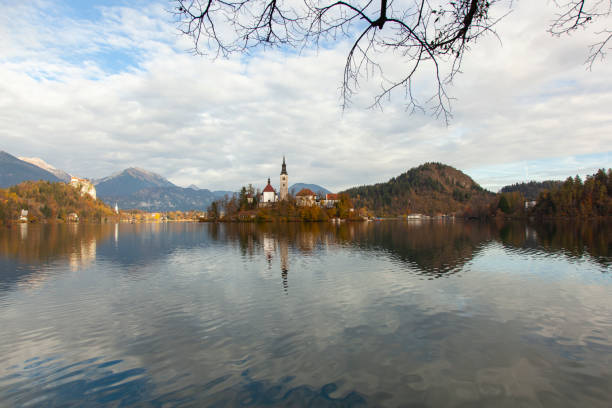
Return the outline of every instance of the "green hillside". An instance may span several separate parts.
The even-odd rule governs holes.
[[[425,163],[383,183],[352,188],[345,191],[351,198],[356,208],[364,207],[380,216],[396,216],[410,213],[437,214],[447,214],[462,211],[468,204],[492,198],[493,194],[485,190],[464,173],[450,166],[439,163]]]

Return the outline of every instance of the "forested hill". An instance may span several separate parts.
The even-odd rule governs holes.
[[[464,210],[468,204],[490,198],[492,194],[484,189],[468,176],[462,172],[450,166],[439,163],[425,163],[385,182],[367,186],[355,187],[344,191],[351,197],[356,208],[365,207],[380,216],[394,216],[412,213],[435,214],[448,214]]]
[[[500,192],[503,193],[520,192],[524,197],[524,198],[530,201],[537,200],[540,193],[546,190],[553,190],[558,188],[564,183],[561,181],[551,180],[547,180],[541,182],[531,181],[527,183],[517,183],[507,186],[503,187]]]
[[[75,212],[80,220],[97,222],[115,217],[113,210],[101,201],[92,198],[86,194],[82,196],[79,190],[61,182],[54,183],[46,181],[27,181],[6,189],[0,189],[0,224],[14,221],[18,219],[22,209],[28,210],[28,221],[46,221],[50,222],[61,221],[66,221],[69,214]]]

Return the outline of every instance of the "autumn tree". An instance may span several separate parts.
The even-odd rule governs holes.
[[[516,191],[511,191],[513,192],[501,193],[498,204],[499,209],[506,214],[512,214],[517,215],[523,212],[525,199],[521,193]]]
[[[247,188],[244,186],[240,189],[238,201],[239,203],[239,208],[240,210],[244,210],[248,208]]]
[[[483,35],[496,35],[494,30],[497,22],[511,11],[514,2],[507,0],[379,0],[174,0],[174,12],[179,30],[193,40],[193,52],[215,57],[248,52],[262,48],[314,48],[347,38],[352,44],[347,54],[341,88],[343,107],[349,104],[361,81],[375,73],[381,75],[381,90],[374,98],[372,106],[377,106],[395,90],[403,90],[410,110],[430,111],[433,115],[448,120],[451,114],[450,99],[447,88],[460,71],[463,58],[473,44]],[[552,21],[548,31],[555,36],[566,35],[611,16],[612,0],[568,0],[557,5],[559,13]],[[605,30],[600,32],[587,60],[590,64],[603,57],[612,40],[612,31]],[[417,97],[413,85],[419,73],[430,74],[436,84],[430,95],[424,99]],[[400,77],[385,75],[389,55],[402,66]]]
[[[214,221],[218,220],[219,216],[219,205],[217,201],[213,201],[210,205],[207,210],[207,218]]]
[[[608,217],[612,216],[612,184],[612,169],[605,170],[601,168],[596,174],[587,176],[584,183],[579,176],[573,178],[569,177],[563,184],[556,188],[541,193],[534,211],[536,215],[544,217]]]

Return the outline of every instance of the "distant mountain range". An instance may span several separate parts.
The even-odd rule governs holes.
[[[292,185],[291,185],[289,189],[290,194],[294,195],[296,194],[301,190],[305,188],[310,190],[323,196],[326,194],[331,194],[331,191],[321,186],[314,184],[300,183],[296,183]]]
[[[219,195],[218,192],[212,192],[206,189],[195,190],[191,188],[184,188],[176,186],[170,187],[157,187],[145,188],[128,195],[112,195],[100,196],[101,199],[111,205],[117,203],[120,208],[125,209],[139,209],[151,212],[176,211],[201,210],[206,210],[209,205],[215,200],[221,198],[224,194]]]
[[[175,185],[160,175],[138,168],[129,168],[111,176],[93,181],[99,198],[111,205],[117,203],[120,208],[127,209],[140,209],[151,212],[172,211],[204,210],[215,200],[231,192],[225,191],[212,191],[191,186],[187,188],[180,187]]]
[[[159,175],[146,170],[133,167],[101,179],[93,180],[97,193],[97,197],[113,207],[116,202],[121,209],[140,209],[153,212],[180,210],[205,210],[215,200],[234,193],[230,191],[212,191],[205,189],[201,189],[194,185],[184,188],[177,186],[165,178]],[[71,176],[66,172],[56,168],[40,158],[18,158],[0,150],[0,188],[6,188],[30,180],[34,181],[43,180],[54,182],[69,182]]]
[[[58,169],[39,158],[34,157],[30,158],[26,157],[19,157],[19,159],[26,162],[36,166],[51,173],[64,182],[69,183],[71,179],[71,176],[63,170]]]
[[[56,175],[38,166],[22,160],[3,151],[0,151],[0,188],[6,188],[20,183],[27,180],[44,180],[54,182],[62,181]]]
[[[163,177],[154,173],[138,168],[129,168],[120,172],[98,180],[93,180],[97,193],[99,197],[116,196],[127,196],[144,189],[155,188],[178,187]]]

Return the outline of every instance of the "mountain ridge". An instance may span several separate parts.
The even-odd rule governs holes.
[[[17,157],[21,160],[36,166],[55,175],[59,179],[67,183],[71,181],[71,175],[64,171],[53,166],[42,159],[37,157]]]
[[[135,167],[130,167],[119,172],[107,177],[93,181],[99,197],[114,196],[126,196],[147,188],[166,187],[178,187],[162,176],[146,170]]]
[[[321,186],[316,184],[303,183],[299,182],[301,183],[295,183],[288,188],[289,192],[293,195],[297,194],[300,190],[305,189],[303,188],[309,189],[316,193],[331,194],[331,191]]]
[[[42,180],[54,182],[62,181],[52,173],[35,165],[22,160],[4,151],[0,151],[0,188],[6,188],[20,183],[24,181],[35,181]]]
[[[207,189],[201,189],[197,190],[175,186],[170,187],[152,187],[142,189],[127,195],[108,195],[99,197],[105,202],[111,205],[118,204],[119,208],[126,209],[138,209],[153,212],[174,211],[205,210],[215,200],[221,198],[218,194]]]

